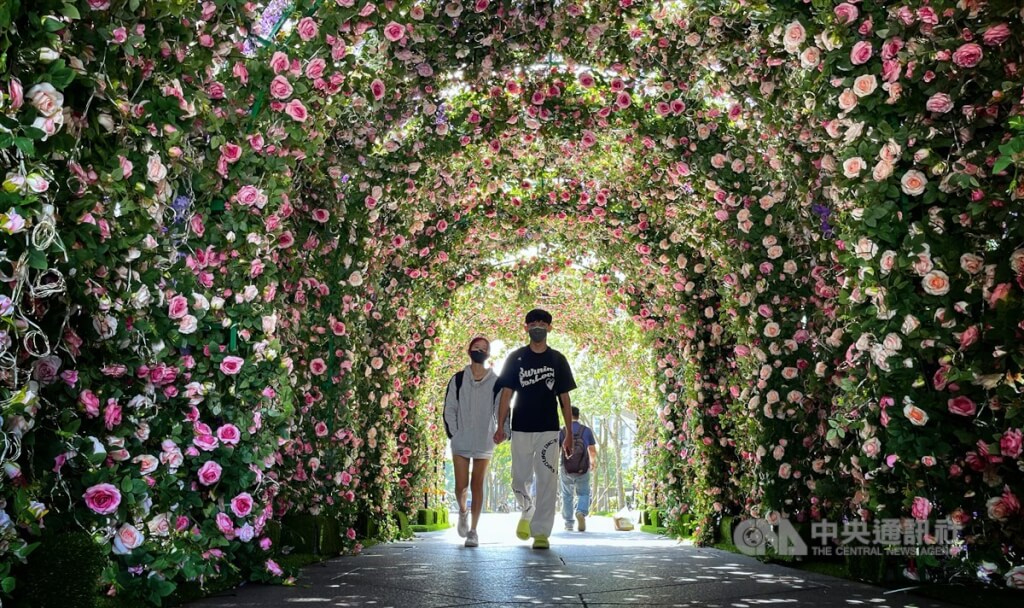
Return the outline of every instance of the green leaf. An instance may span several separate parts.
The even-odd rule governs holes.
[[[11,146],[14,142],[14,136],[9,133],[0,132],[0,149],[6,148]]]
[[[992,168],[992,173],[998,173],[1003,171],[1007,168],[1012,164],[1012,158],[1007,155],[1003,155],[998,158],[994,164]]]
[[[45,252],[35,249],[33,249],[28,256],[28,262],[30,267],[39,270],[46,270],[48,267],[48,261]]]
[[[76,20],[81,19],[81,15],[77,8],[72,4],[65,4],[61,11],[61,14],[70,19]]]
[[[16,585],[16,579],[12,577],[6,577],[0,582],[0,586],[5,594],[9,594],[15,589]]]
[[[27,156],[35,156],[34,142],[30,139],[25,137],[17,137],[14,141],[15,146],[24,154]]]
[[[58,20],[52,18],[46,17],[43,21],[44,29],[48,32],[55,32],[59,31],[65,27],[64,23]]]

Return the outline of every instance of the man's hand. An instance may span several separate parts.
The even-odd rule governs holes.
[[[567,433],[563,442],[563,450],[567,458],[571,455],[573,451],[574,441],[572,433]]]
[[[499,444],[503,442],[506,438],[505,430],[504,430],[503,426],[499,426],[494,435],[493,440],[495,444]]]

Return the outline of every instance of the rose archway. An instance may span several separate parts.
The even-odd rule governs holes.
[[[43,563],[54,535],[78,532],[108,594],[151,601],[230,575],[269,579],[284,576],[277,557],[310,516],[323,550],[355,550],[366,535],[392,538],[414,495],[439,482],[422,467],[436,422],[424,381],[439,317],[460,285],[547,273],[586,260],[595,280],[615,289],[654,347],[662,404],[650,424],[651,469],[675,528],[708,541],[721,514],[786,517],[799,521],[900,518],[931,524],[948,517],[964,529],[944,557],[914,564],[938,574],[980,570],[981,577],[1021,586],[1021,342],[1024,263],[1020,225],[1021,79],[1020,10],[1011,3],[703,2],[365,2],[361,0],[169,3],[134,0],[8,2],[0,10],[0,157],[4,162],[2,331],[4,484],[0,491],[0,577],[4,594],[24,592],[27,568]],[[501,267],[502,253],[532,249],[539,255]]]

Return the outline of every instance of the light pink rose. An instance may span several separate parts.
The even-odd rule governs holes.
[[[371,83],[370,87],[373,98],[377,101],[382,100],[386,92],[386,88],[383,82],[379,79],[374,79]]]
[[[115,536],[113,544],[113,554],[126,555],[143,543],[144,537],[143,533],[130,524],[124,523],[118,530]]]
[[[1009,295],[1012,286],[1011,283],[1004,282],[998,284],[993,288],[988,300],[989,306],[994,309],[998,303],[1004,300],[1006,300]]]
[[[942,93],[935,93],[926,101],[926,109],[929,111],[939,113],[947,113],[953,109],[954,105],[949,95]]]
[[[223,534],[228,535],[233,534],[234,525],[229,515],[223,513],[219,513],[215,516],[215,520],[218,530]]]
[[[215,484],[220,480],[222,472],[222,467],[212,459],[203,464],[198,471],[199,482],[205,486],[209,486]]]
[[[259,189],[251,185],[247,185],[242,187],[236,195],[235,200],[240,204],[246,206],[260,206],[260,202],[266,198]]]
[[[976,405],[970,398],[962,395],[949,399],[947,403],[949,412],[953,414],[966,417],[975,415],[977,410]]]
[[[870,458],[874,458],[881,452],[881,441],[876,437],[872,437],[863,444],[862,449],[866,456]]]
[[[106,515],[114,513],[117,509],[121,500],[121,495],[118,489],[114,486],[108,483],[101,483],[90,487],[86,490],[83,496],[88,507],[93,511],[98,514]]]
[[[405,29],[402,25],[392,21],[385,26],[384,31],[384,35],[386,39],[392,42],[398,42],[405,36]]]
[[[27,98],[40,115],[44,117],[53,117],[61,113],[63,109],[64,98],[63,94],[59,92],[49,83],[40,83],[30,88],[27,93]]]
[[[79,396],[79,404],[83,406],[88,417],[93,418],[99,416],[99,398],[92,390],[83,390]]]
[[[806,30],[801,23],[794,21],[787,25],[784,32],[783,45],[786,50],[791,53],[795,53],[799,51],[800,47],[806,39]]]
[[[296,99],[293,99],[287,103],[284,109],[285,112],[289,117],[298,122],[304,122],[308,116],[307,110],[300,100]]]
[[[226,356],[220,365],[221,372],[227,375],[235,375],[239,373],[245,360],[240,357],[234,356]]]
[[[148,158],[147,165],[147,179],[153,183],[158,183],[165,179],[167,175],[167,169],[158,154],[153,154]]]
[[[287,99],[292,96],[293,90],[292,86],[286,77],[282,75],[276,75],[272,81],[270,87],[270,92],[273,97],[277,99]]]
[[[977,325],[971,325],[962,332],[960,336],[959,350],[964,351],[978,341],[980,335],[980,331]]]
[[[916,496],[913,500],[911,509],[911,513],[914,518],[919,521],[927,520],[932,508],[932,503],[924,497]]]
[[[128,36],[126,28],[122,27],[118,27],[111,32],[111,41],[116,44],[122,44],[126,41]]]
[[[315,21],[310,17],[305,17],[301,19],[296,27],[296,30],[303,41],[309,41],[316,37],[318,33],[318,27]]]
[[[1022,452],[1022,446],[1024,446],[1024,434],[1021,429],[1010,429],[1003,433],[999,442],[1001,454],[1010,458],[1016,458],[1020,456]]]
[[[852,63],[855,65],[863,65],[869,61],[873,54],[873,49],[871,43],[864,41],[860,41],[855,44],[851,50],[850,58]]]
[[[953,53],[952,58],[953,62],[958,66],[967,68],[971,68],[977,66],[983,58],[983,51],[981,46],[975,43],[966,43],[960,47]]]

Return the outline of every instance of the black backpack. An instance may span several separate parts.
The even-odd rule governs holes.
[[[579,430],[573,432],[573,452],[567,457],[562,453],[562,464],[566,473],[573,475],[583,475],[589,471],[590,465],[589,448],[584,444],[583,437],[584,426],[580,423]]]

